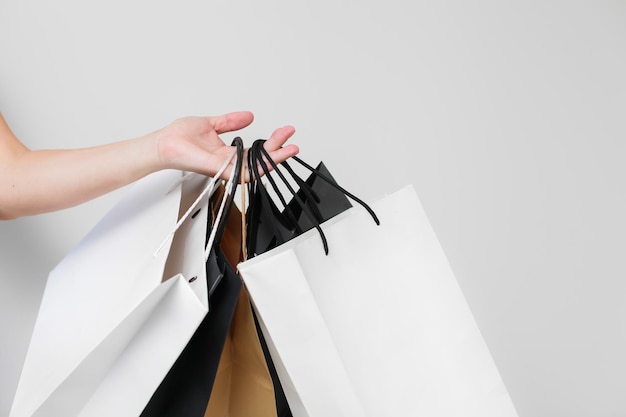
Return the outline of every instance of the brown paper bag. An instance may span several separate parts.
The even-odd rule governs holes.
[[[208,405],[204,417],[277,417],[274,388],[257,332],[247,289],[243,286],[240,295],[223,350]],[[234,267],[244,259],[242,244],[242,214],[234,204],[231,209],[220,245],[225,256]],[[218,197],[213,201],[221,201]]]

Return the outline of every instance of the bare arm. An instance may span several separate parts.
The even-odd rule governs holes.
[[[0,219],[8,219],[58,210],[79,204],[114,190],[158,170],[171,168],[197,172],[207,175],[214,175],[232,149],[219,138],[219,134],[240,129],[250,124],[254,118],[250,112],[238,112],[216,117],[190,117],[177,120],[165,127],[141,137],[90,148],[66,150],[30,150],[17,139],[0,114]],[[294,145],[282,146],[294,132],[293,127],[287,126],[274,131],[265,145],[274,160],[282,161],[296,154],[299,149]]]

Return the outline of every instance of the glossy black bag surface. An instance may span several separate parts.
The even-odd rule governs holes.
[[[181,354],[153,396],[141,415],[143,417],[200,417],[204,415],[211,393],[222,351],[242,286],[241,280],[226,260],[220,249],[214,247],[207,263],[207,276],[219,282],[210,298],[210,310]]]
[[[320,176],[320,174],[336,183],[326,166],[321,162],[304,182],[305,186],[300,188],[287,204],[283,210],[279,209],[268,191],[263,187],[259,187],[257,192],[253,195],[254,200],[251,204],[252,209],[248,213],[248,234],[247,247],[251,257],[265,252],[291,239],[346,210],[353,206],[345,194]],[[302,205],[298,203],[298,199],[305,205],[316,209],[309,211],[313,214],[313,218],[305,213]]]

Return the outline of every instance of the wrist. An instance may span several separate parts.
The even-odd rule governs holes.
[[[161,170],[169,168],[167,161],[162,157],[161,148],[162,135],[160,131],[156,131],[138,138],[137,140],[139,144],[138,148],[142,164],[146,170],[146,174],[148,174]]]

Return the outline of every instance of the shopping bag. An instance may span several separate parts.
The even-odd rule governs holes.
[[[210,396],[221,353],[237,302],[242,285],[241,279],[226,263],[224,256],[218,251],[212,250],[207,265],[207,276],[212,277],[217,283],[210,297],[210,311],[203,319],[186,346],[152,396],[141,414],[142,417],[165,417],[169,416],[184,417],[203,417]]]
[[[10,417],[93,416],[138,416],[208,311],[205,264],[206,216],[190,214],[190,209],[207,212],[208,196],[216,180],[193,174],[184,177],[180,171],[166,170],[148,176],[137,182],[123,198],[50,273],[11,410]]]
[[[278,415],[275,399],[274,386],[260,341],[247,290],[242,286],[228,334],[225,341],[208,404],[204,416],[209,417],[242,417],[257,416],[270,417]],[[243,230],[241,213],[235,205],[226,221],[226,227],[220,243],[220,247],[230,265],[235,266],[245,258],[242,243]]]
[[[248,252],[251,258],[283,243],[314,227],[320,235],[325,251],[327,251],[326,239],[319,225],[327,220],[351,207],[348,197],[363,206],[377,222],[375,213],[360,199],[339,185],[322,162],[316,169],[295,155],[292,159],[311,172],[306,181],[302,180],[286,160],[279,164],[286,172],[282,171],[263,147],[265,140],[260,139],[254,142],[248,153],[248,169],[251,180],[248,188],[249,198],[247,232],[246,236]],[[289,203],[283,193],[291,194]],[[267,178],[268,187],[262,180]],[[279,180],[275,179],[272,174],[276,174]],[[278,204],[283,205],[281,210]]]
[[[302,206],[298,204],[299,199],[305,205],[312,205],[317,208],[315,222],[321,223],[346,210],[352,206],[346,195],[320,176],[323,176],[335,182],[330,172],[324,163],[320,162],[310,174],[307,179],[299,183],[302,187],[296,192],[297,197],[292,196],[286,206],[281,210],[274,201],[265,187],[259,187],[257,193],[253,193],[250,214],[251,218],[248,224],[247,239],[248,251],[252,257],[271,249],[314,227],[314,221],[304,214]],[[290,219],[294,220],[293,224]]]
[[[318,225],[352,206],[347,196],[362,204],[362,201],[338,185],[324,164],[320,162],[315,169],[297,156],[292,159],[311,172],[306,180],[302,180],[288,162],[284,161],[280,165],[286,172],[281,171],[263,147],[264,140],[256,140],[248,151],[248,170],[251,181],[248,186],[249,202],[247,209],[246,240],[247,254],[252,257],[282,244],[312,228],[316,228],[323,237]],[[278,417],[290,417],[292,414],[265,340],[257,321],[255,321],[260,342],[266,358],[266,362],[274,385]],[[290,192],[292,197],[284,197],[283,192]],[[272,174],[276,174],[280,180],[275,180]]]
[[[229,217],[237,214],[233,212],[234,193],[240,177],[244,150],[241,138],[236,138],[233,142],[237,151],[237,160],[232,172],[234,173],[225,186],[220,186],[211,198],[210,206],[205,215],[208,225],[206,257],[206,272],[210,310],[198,327],[189,342],[154,393],[141,414],[142,417],[165,417],[169,416],[184,417],[200,417],[204,415],[211,393],[221,354],[235,309],[242,285],[241,280],[230,265],[220,248],[220,243],[225,232],[225,226]]]
[[[211,396],[204,417],[243,417],[254,416],[271,417],[277,415],[274,387],[260,343],[247,291],[242,288],[231,325],[229,335],[224,346]]]
[[[274,249],[240,264],[238,268],[251,297],[275,365],[294,416],[378,416],[387,415],[445,417],[512,417],[517,415],[514,406],[447,260],[413,189],[409,186],[376,200],[370,205],[380,220],[380,226],[374,224],[370,215],[360,207],[352,208],[321,225],[328,243],[328,255],[321,250],[319,232],[311,230]]]

